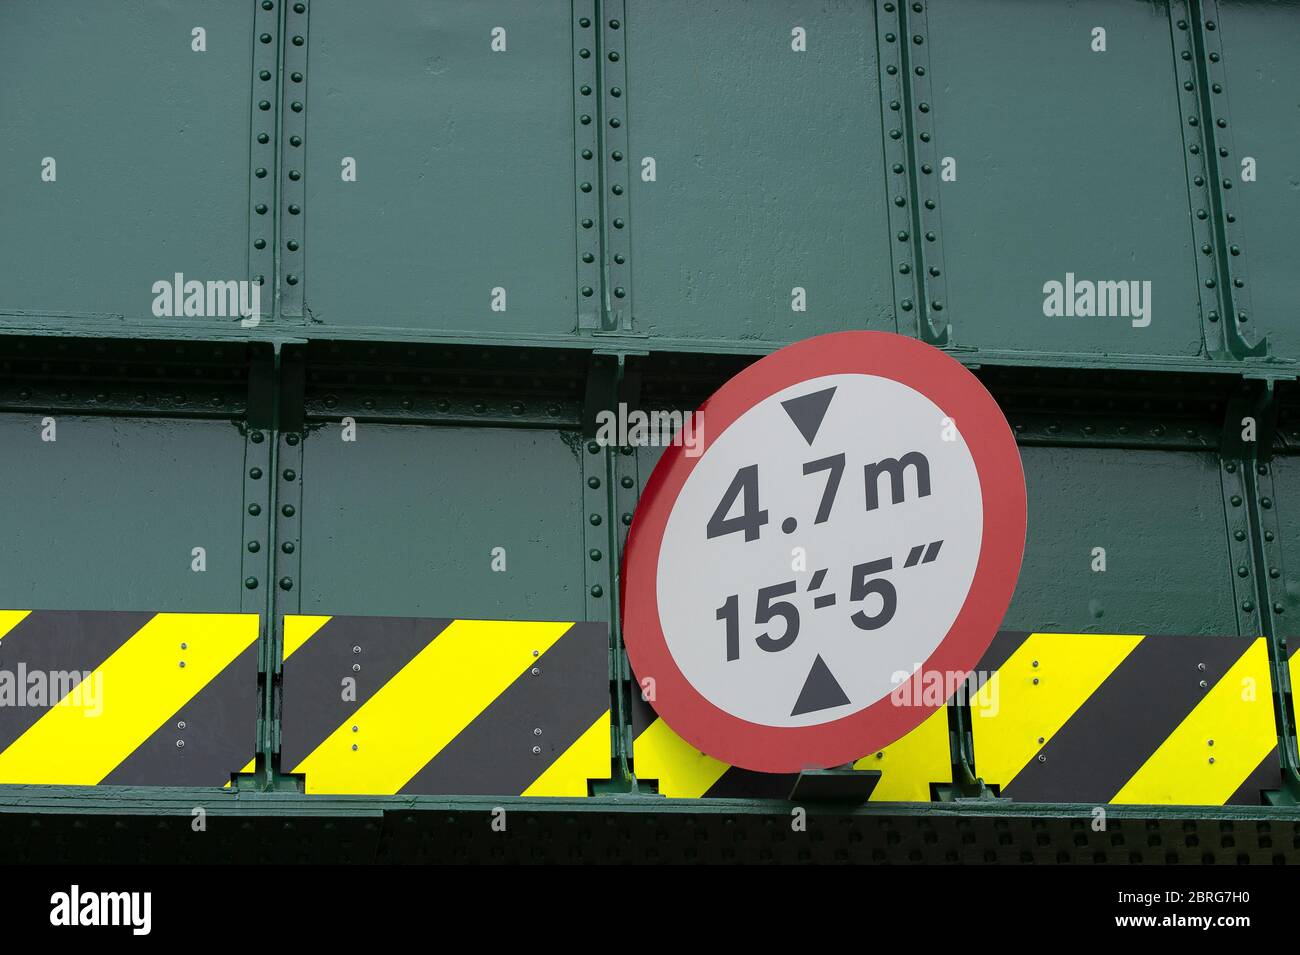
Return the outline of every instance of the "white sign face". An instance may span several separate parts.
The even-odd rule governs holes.
[[[959,416],[897,380],[866,374],[834,374],[801,382],[758,402],[718,435],[692,469],[667,519],[655,577],[658,612],[669,653],[687,681],[710,703],[734,717],[768,727],[804,727],[841,719],[882,699],[927,659],[948,634],[968,595],[981,553],[983,509],[980,481],[972,455],[952,419]]]

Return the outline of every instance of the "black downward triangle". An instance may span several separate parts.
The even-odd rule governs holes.
[[[782,405],[789,416],[809,445],[813,443],[836,389],[832,387],[823,390],[783,401]]]
[[[793,710],[790,716],[796,716],[825,709],[848,704],[850,700],[819,654],[813,664]]]

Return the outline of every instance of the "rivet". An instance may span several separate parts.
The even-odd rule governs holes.
[[[299,206],[295,204],[288,205],[288,210],[291,215],[298,215],[301,210]]]
[[[533,667],[530,672],[535,676],[540,675],[541,670],[537,667]]]
[[[895,42],[897,38],[895,34],[891,32],[886,34],[885,37],[886,42]]]
[[[1045,743],[1045,738],[1041,736],[1037,738],[1037,743],[1041,745]]]
[[[1035,677],[1032,681],[1033,685],[1039,685],[1040,681],[1039,678]]]
[[[532,652],[533,657],[537,657],[540,655],[540,651],[535,649]]]
[[[583,262],[589,264],[594,263],[594,254],[590,252],[584,252],[581,258]]]
[[[269,135],[263,132],[258,134],[257,141],[261,144],[265,144],[269,142]]]
[[[1276,602],[1273,606],[1274,613],[1279,614],[1279,615],[1284,613],[1284,606],[1280,602]]]
[[[1244,541],[1246,536],[1245,532],[1239,529],[1234,532],[1234,538],[1238,541]]]
[[[1236,469],[1236,463],[1230,461],[1225,464],[1225,470],[1229,473],[1235,473]]]
[[[301,179],[301,172],[295,169],[291,169],[288,174],[288,178],[292,181],[297,181]]]
[[[1038,660],[1034,660],[1033,662],[1032,660],[1032,667],[1036,669],[1039,665],[1039,661]]]
[[[272,36],[268,33],[264,33],[260,35],[259,40],[264,44],[268,44],[272,42]]]
[[[625,297],[626,293],[624,287],[615,287],[614,292],[615,297],[620,299]]]
[[[536,736],[542,736],[542,729],[539,727],[535,727],[532,733]]]
[[[907,263],[903,263],[899,265],[898,270],[900,274],[910,274],[911,270],[911,265]]]
[[[260,203],[255,206],[255,212],[259,215],[264,215],[268,210],[267,205]]]
[[[909,236],[908,232],[904,231],[899,231],[897,234],[897,238],[899,242],[904,242],[908,241]]]
[[[248,542],[247,546],[247,550],[251,553],[256,553],[260,551],[260,544],[257,540],[253,540]]]
[[[901,308],[905,311],[910,311],[913,307],[913,303],[911,299],[903,299],[900,303]]]
[[[905,205],[907,200],[902,196],[896,196],[894,200],[894,205],[901,207]]]
[[[594,221],[590,218],[583,218],[580,223],[584,229],[591,229],[594,225]]]
[[[590,286],[583,286],[581,289],[581,294],[585,297],[591,297],[594,293],[594,289]]]
[[[539,755],[542,751],[540,746],[532,746],[532,751],[535,755]]]
[[[351,747],[352,751],[358,751],[359,747],[358,744],[353,743]]]
[[[609,126],[612,128],[619,128],[621,125],[621,120],[617,117],[611,117],[609,121]]]
[[[618,62],[620,58],[618,51],[613,51],[608,54],[608,58],[610,62]]]
[[[300,72],[293,72],[291,75],[291,80],[296,83],[299,83],[303,81],[303,74]]]
[[[351,727],[351,731],[355,733],[360,731],[358,725],[354,725]]]
[[[301,14],[305,12],[306,7],[304,3],[300,2],[295,3],[293,9],[295,13]]]
[[[1210,764],[1214,764],[1215,762],[1215,758],[1213,757],[1209,757],[1208,759],[1208,763]]]
[[[1230,498],[1230,502],[1234,507],[1241,506],[1242,502],[1242,499],[1240,495],[1232,495]]]
[[[260,505],[256,503],[253,503],[248,506],[247,510],[250,515],[255,516],[259,515],[261,511]]]
[[[624,190],[622,185],[616,183],[611,186],[611,192],[615,195],[620,196],[623,194]]]
[[[621,218],[614,218],[613,223],[614,227],[618,229],[622,229],[625,225],[625,221]]]
[[[185,744],[184,740],[176,740],[176,748],[180,749],[184,748]]]
[[[591,27],[591,21],[588,17],[583,17],[579,19],[579,26],[585,29]]]
[[[177,728],[183,730],[186,728],[186,722],[183,720],[177,722]]]
[[[589,552],[589,556],[592,561],[598,561],[601,559],[602,555],[601,551],[593,548]]]
[[[629,489],[633,487],[635,482],[630,476],[623,476],[620,482],[623,487]]]
[[[1037,758],[1039,762],[1046,762],[1046,756],[1043,754],[1039,754]]]
[[[1242,602],[1241,607],[1242,610],[1248,613],[1253,612],[1254,606],[1252,601],[1247,600]]]
[[[266,240],[262,238],[258,238],[253,243],[255,248],[260,250],[266,248]]]
[[[279,585],[282,590],[288,591],[292,589],[293,585],[292,578],[286,576],[281,578],[279,582]]]
[[[1272,502],[1270,497],[1265,496],[1260,499],[1261,506],[1266,509],[1272,508],[1271,507]]]
[[[358,654],[361,652],[361,648],[359,645],[355,645],[352,649],[354,654]]]
[[[590,593],[592,597],[599,598],[603,596],[603,588],[598,584],[592,586],[590,589]]]
[[[291,239],[285,244],[289,251],[296,251],[300,248],[298,241]]]
[[[611,159],[616,162],[622,161],[623,157],[623,153],[619,150],[615,150],[611,152]]]
[[[622,523],[626,526],[630,526],[633,518],[631,513],[624,513],[621,517]]]
[[[589,523],[594,526],[600,525],[601,521],[601,515],[593,513],[589,517]]]
[[[1237,569],[1238,576],[1243,578],[1248,576],[1248,568],[1244,565],[1240,565]]]
[[[286,276],[286,280],[287,284],[291,285],[296,285],[298,281],[298,278],[296,274],[291,273]]]
[[[1199,683],[1199,687],[1201,688],[1205,688],[1209,685],[1208,684],[1206,680],[1200,680]]]
[[[181,660],[183,661],[179,661],[179,664],[178,664],[180,668],[184,668],[186,665],[185,661]]]
[[[256,589],[258,585],[257,579],[253,577],[248,577],[245,581],[245,587],[250,590]]]

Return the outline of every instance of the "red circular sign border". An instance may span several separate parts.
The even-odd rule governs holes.
[[[711,757],[747,769],[780,774],[842,765],[883,748],[921,724],[937,707],[920,701],[898,706],[889,695],[854,713],[828,723],[804,727],[771,727],[741,719],[713,705],[688,682],[669,652],[658,614],[657,581],[659,552],[669,514],[687,478],[717,438],[747,410],[773,394],[799,382],[834,374],[868,374],[891,379],[923,394],[956,422],[976,465],[983,502],[983,529],[980,554],[968,594],[950,630],[921,668],[921,673],[964,673],[973,670],[999,628],[1013,594],[1023,556],[1027,518],[1026,490],[1019,453],[1012,433],[994,399],[964,366],[938,349],[914,339],[886,332],[852,331],[827,334],[789,345],[759,360],[726,382],[697,412],[705,430],[699,456],[687,457],[681,445],[668,445],[643,490],[624,553],[622,601],[626,653],[639,680],[654,679],[654,709],[681,738]]]

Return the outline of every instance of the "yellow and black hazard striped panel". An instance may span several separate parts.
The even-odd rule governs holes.
[[[981,687],[970,696],[976,774],[1009,798],[1025,802],[1050,802],[1201,805],[1262,804],[1262,792],[1281,785],[1267,644],[1263,638],[1001,632],[978,666]]]
[[[639,780],[657,780],[659,794],[671,798],[757,798],[788,799],[798,774],[770,774],[741,769],[709,757],[682,740],[634,689],[632,710],[633,768]],[[883,750],[858,760],[853,767],[862,770],[879,770],[882,775],[869,799],[873,801],[930,801],[932,784],[951,783],[952,775],[947,707],[940,707],[917,728]]]
[[[589,781],[611,778],[610,688],[608,634],[604,623],[538,622],[337,616],[287,616],[284,622],[283,704],[281,718],[281,768],[303,776],[307,794],[449,794],[551,796],[588,796]]]
[[[253,614],[152,613],[0,610],[0,783],[79,785],[223,786],[248,763],[256,748],[258,708],[257,642],[260,616]]]

